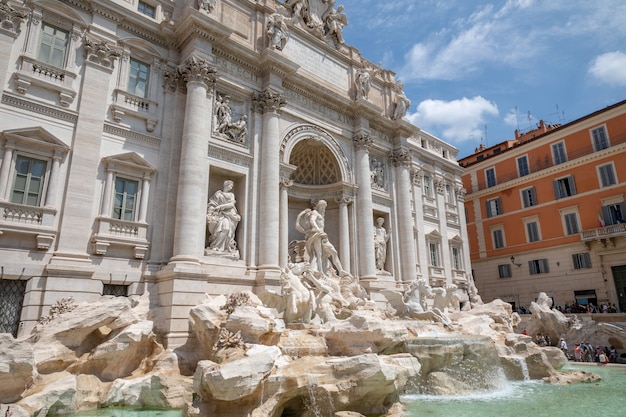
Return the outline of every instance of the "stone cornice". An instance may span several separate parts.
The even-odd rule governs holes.
[[[55,119],[67,121],[72,123],[76,123],[78,116],[75,112],[67,111],[50,106],[37,103],[31,100],[26,100],[20,97],[14,96],[3,92],[1,103],[13,107],[22,109],[43,115],[51,117]]]
[[[161,139],[157,137],[144,134],[134,131],[127,129],[122,128],[115,124],[104,122],[103,132],[116,136],[134,140],[156,146],[160,146]]]
[[[240,166],[247,167],[251,167],[253,158],[251,155],[244,153],[235,151],[224,147],[223,145],[215,143],[209,143],[207,156],[210,158],[214,158],[226,162],[233,163]]]

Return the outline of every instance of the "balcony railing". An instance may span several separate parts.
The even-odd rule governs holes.
[[[626,236],[626,223],[617,223],[619,224],[609,225],[598,228],[586,230],[581,233],[581,240],[584,242],[595,240],[609,239],[609,238]]]

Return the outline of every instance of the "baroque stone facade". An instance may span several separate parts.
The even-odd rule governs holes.
[[[415,127],[404,117],[409,103],[392,71],[373,65],[341,35],[347,20],[342,8],[313,0],[305,13],[295,2],[238,0],[188,1],[147,0],[78,2],[71,0],[19,2],[1,0],[0,57],[0,212],[0,316],[3,332],[25,334],[60,299],[92,300],[104,294],[125,296],[150,292],[151,310],[166,346],[179,346],[188,339],[188,311],[207,295],[227,294],[250,289],[258,293],[279,287],[280,271],[297,256],[291,243],[304,238],[295,226],[298,214],[324,199],[327,236],[338,252],[343,269],[358,277],[374,301],[385,303],[381,290],[400,288],[417,278],[427,278],[433,287],[457,285],[462,299],[472,281],[457,149]],[[375,258],[375,227],[380,217],[388,235],[384,260]]]

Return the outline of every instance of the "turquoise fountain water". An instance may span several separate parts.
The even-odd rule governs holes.
[[[502,382],[498,389],[458,396],[405,395],[402,399],[408,410],[407,417],[422,417],[426,416],[441,417],[518,417],[522,416],[543,417],[568,417],[577,416],[610,417],[625,416],[624,395],[626,391],[626,367],[568,365],[565,369],[585,370],[600,375],[603,380],[593,383],[580,383],[562,386],[549,384],[538,381]]]

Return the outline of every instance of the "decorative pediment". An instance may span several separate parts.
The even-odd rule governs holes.
[[[463,242],[462,238],[458,235],[455,235],[453,238],[449,239],[449,243],[455,245],[461,245]]]
[[[7,130],[2,132],[2,135],[6,141],[13,142],[20,146],[33,147],[41,150],[42,148],[53,151],[60,151],[63,153],[67,153],[70,148],[69,146],[42,127],[38,126],[33,127]]]
[[[156,170],[156,168],[135,152],[129,152],[127,153],[110,156],[103,158],[103,162],[107,165],[109,169],[130,171],[137,172],[141,172],[146,174],[150,174]]]
[[[442,239],[442,235],[436,230],[434,230],[432,231],[426,235],[427,238],[431,240],[440,240]]]

